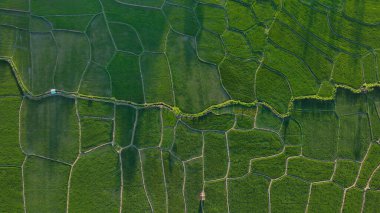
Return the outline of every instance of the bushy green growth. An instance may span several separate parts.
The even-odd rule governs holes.
[[[79,92],[82,94],[93,96],[110,97],[112,96],[112,90],[111,85],[112,83],[108,71],[104,68],[94,63],[90,63],[87,67],[87,68],[81,81]]]
[[[31,2],[30,8],[31,7],[32,14],[36,14],[41,16],[52,15],[70,15],[91,14],[96,14],[101,12],[101,6],[98,1],[86,0],[83,1],[69,0],[62,1],[58,0],[39,0]]]
[[[336,150],[338,135],[338,119],[334,111],[329,111],[330,106],[329,102],[322,102],[314,100],[312,101],[302,101],[298,107],[298,103],[295,103],[296,109],[300,109],[303,111],[296,110],[294,114],[294,118],[299,122],[302,130],[303,136],[303,153],[306,157],[310,157],[315,159],[326,160],[334,160],[336,156]]]
[[[121,153],[122,166],[123,172],[123,194],[122,201],[123,211],[128,212],[138,211],[141,212],[146,212],[151,211],[150,205],[145,192],[143,182],[141,167],[139,152],[134,148],[124,149]]]
[[[320,161],[310,159],[303,157],[296,157],[288,160],[288,174],[291,175],[298,177],[311,182],[322,181],[329,180],[331,177],[333,173],[334,169],[334,163],[332,162]]]
[[[371,179],[370,184],[369,182],[369,187],[372,189],[379,190],[380,188],[380,171],[379,169],[375,171],[374,172]]]
[[[330,98],[334,96],[335,89],[334,85],[333,85],[328,81],[323,81],[320,86],[320,88],[318,92],[318,96],[323,97],[325,97]]]
[[[55,41],[50,33],[40,33],[36,34],[31,32],[30,39],[31,61],[33,65],[33,75],[31,76],[30,89],[33,94],[40,94],[45,92],[52,88],[53,88],[53,84],[54,76],[50,74],[55,68],[57,56],[57,51]],[[0,36],[2,38],[0,42],[0,49],[4,50],[4,48],[1,44],[1,41],[5,41],[4,37]],[[4,32],[1,28],[0,32]],[[0,50],[0,55],[2,55],[1,52]]]
[[[192,117],[183,117],[181,120],[185,122],[187,124],[192,128],[200,130],[215,130],[226,131],[232,127],[234,123],[234,116],[230,114],[226,114],[218,115],[211,112],[203,116],[194,118]]]
[[[252,129],[254,126],[254,119],[256,118],[252,117],[242,114],[238,115],[236,115],[236,124],[235,128],[238,129]]]
[[[365,95],[361,94],[356,94],[347,89],[337,89],[336,98],[336,111],[339,116],[344,115],[358,113],[366,113],[367,111],[368,106],[367,102],[367,98]]]
[[[267,44],[267,36],[265,32],[267,30],[263,26],[257,25],[256,26],[250,29],[246,32],[247,38],[253,51],[259,52],[263,52]]]
[[[143,169],[144,181],[148,197],[152,205],[152,207],[155,212],[159,212],[166,208],[166,202],[165,195],[166,191],[165,187],[163,171],[161,157],[161,151],[157,149],[147,149],[142,151],[141,150],[142,167]]]
[[[14,165],[21,166],[24,158],[23,154],[20,148],[19,139],[19,110],[21,102],[20,98],[6,97],[8,98],[0,98],[0,120],[1,118],[0,127],[0,165]]]
[[[284,176],[286,177],[280,179],[273,182],[271,186],[271,211],[274,213],[300,213],[305,211],[308,199],[309,189],[309,184],[298,179],[288,176]]]
[[[186,160],[191,158],[200,156],[202,153],[202,136],[201,132],[195,131],[190,129],[180,122],[176,127],[175,131],[175,136],[174,143],[172,149],[172,150],[175,154],[177,156],[182,160]]]
[[[142,82],[139,62],[139,58],[134,55],[126,53],[118,52],[110,63],[107,68],[111,77],[112,81],[112,93],[114,98],[121,100],[126,100],[135,102],[139,103],[143,103],[144,101],[143,85]]]
[[[254,81],[257,68],[259,66],[257,62],[253,61],[244,61],[239,59],[235,57],[229,57],[225,59],[219,66],[221,78],[223,85],[227,91],[230,96],[234,99],[246,102],[253,102],[255,99],[254,87],[255,87]]]
[[[238,2],[232,1],[228,1],[226,5],[228,20],[229,27],[238,29],[243,31],[246,30],[254,25],[255,23],[253,14],[249,7],[247,7],[242,4]]]
[[[161,138],[161,112],[160,108],[144,108],[138,110],[138,117],[136,125],[135,134],[133,144],[137,146],[138,147],[149,147],[158,146],[160,142]]]
[[[165,173],[166,187],[168,198],[168,211],[171,212],[182,212],[185,207],[183,194],[182,189],[183,185],[184,171],[182,162],[176,159],[168,152],[164,152],[163,155],[163,161],[164,169]]]
[[[344,7],[344,14],[350,17],[365,23],[372,24],[379,23],[380,21],[379,17],[378,16],[379,6],[377,1],[375,0],[369,0],[365,1],[355,2],[356,1],[345,2]]]
[[[35,16],[31,16],[30,18],[30,22],[29,27],[30,32],[50,32],[52,29],[52,24],[45,19],[40,17]]]
[[[299,58],[287,51],[275,46],[271,45],[266,50],[266,57],[263,63],[277,70],[283,74],[289,82],[292,89],[293,96],[297,97],[298,96],[314,95],[317,94],[319,86],[316,78],[309,68],[307,67],[306,63]]]
[[[170,70],[166,55],[162,54],[155,54],[147,53],[142,55],[140,60],[142,77],[143,79],[143,85],[145,94],[146,102],[150,103],[159,102],[163,102],[173,106],[174,101],[173,92],[172,82]]]
[[[346,191],[344,204],[343,207],[343,212],[351,213],[360,212],[361,212],[363,197],[363,190],[356,188],[351,188]]]
[[[112,118],[114,113],[114,105],[111,103],[94,101],[92,100],[78,99],[78,109],[80,116],[94,116],[108,118]]]
[[[109,25],[112,35],[116,45],[119,50],[128,51],[132,52],[136,54],[140,54],[143,50],[143,48],[138,34],[136,30],[129,25],[128,24],[124,24],[111,22]]]
[[[226,50],[227,53],[233,56],[244,59],[251,58],[252,56],[252,50],[247,41],[245,36],[238,32],[234,31],[226,30],[222,35],[223,42],[225,46]]]
[[[380,99],[379,92],[380,90],[376,89],[375,89],[367,96],[368,98],[368,116],[371,123],[370,127],[371,126],[373,138],[380,138],[380,116],[379,118],[380,112]]]
[[[24,176],[26,209],[31,212],[62,212],[66,211],[66,201],[67,197],[68,181],[71,167],[60,163],[36,157],[29,157],[24,165]]]
[[[333,71],[333,75],[332,77],[335,82],[338,83],[350,86],[354,88],[359,88],[363,82],[362,70],[361,69],[360,59],[352,57],[352,56],[345,54],[341,53],[336,59]]]
[[[267,103],[273,107],[277,111],[283,114],[287,112],[288,110],[289,103],[292,97],[292,93],[289,84],[284,76],[281,75],[264,67],[261,67],[257,74],[256,79],[256,86],[255,84],[256,91],[256,95],[258,100]]]
[[[14,76],[13,75],[11,66],[7,63],[3,61],[0,61],[0,96],[15,95],[20,95],[20,92]]]
[[[82,156],[73,167],[72,174],[70,192],[70,197],[69,208],[81,212],[98,212],[96,211],[105,212],[103,211],[114,212],[119,211],[120,195],[120,165],[119,158],[111,146],[105,146],[87,154]]]
[[[353,115],[341,116],[340,119],[340,128],[339,133],[340,135],[337,148],[338,152],[338,157],[348,159],[359,161],[363,159],[371,141],[371,131],[367,114],[351,114]]]
[[[374,170],[380,163],[380,145],[376,143],[373,143],[369,148],[366,158],[363,160],[361,168],[358,179],[356,185],[360,188],[364,188],[366,185],[371,175]]]
[[[259,128],[271,130],[278,132],[280,129],[282,125],[283,120],[282,119],[278,117],[267,107],[263,105],[259,105],[258,112],[256,116],[256,127]]]
[[[376,55],[372,54],[368,54],[368,55],[362,58],[361,60],[364,78],[364,82],[367,83],[374,83],[378,82],[379,77],[378,76],[379,74],[376,68]]]
[[[196,159],[185,164],[186,178],[184,184],[184,192],[186,204],[186,208],[190,210],[190,209],[194,210],[199,209],[199,203],[200,205],[199,196],[201,191],[202,193],[203,187],[203,182],[202,169],[203,171],[202,159]]]
[[[111,120],[105,120],[90,118],[82,118],[80,122],[81,122],[81,143],[82,151],[88,150],[101,144],[107,143],[112,141],[113,125],[113,121]]]
[[[221,83],[219,73],[216,66],[204,63],[199,60],[194,47],[196,46],[195,41],[192,37],[185,36],[170,32],[167,39],[167,54],[171,69],[176,103],[176,107],[179,107],[183,112],[194,113],[202,111],[208,107],[226,101],[228,97]]]
[[[374,190],[370,190],[366,191],[366,193],[364,207],[364,213],[370,213],[377,212],[379,209],[380,195],[380,191]]]
[[[76,159],[78,153],[79,133],[79,122],[76,113],[74,99],[70,99],[58,96],[53,96],[36,101],[25,99],[22,106],[21,113],[21,124],[20,141],[24,151],[29,154],[35,154],[61,161],[72,162]]]
[[[285,144],[295,145],[299,145],[302,144],[302,133],[301,128],[299,124],[296,120],[285,118],[283,124],[281,131],[282,130],[283,139]]]
[[[218,7],[212,5],[204,4],[198,4],[197,8],[196,6],[196,11],[197,17],[203,29],[209,30],[213,32],[218,34],[222,34],[225,30],[227,26],[224,8]],[[220,0],[223,1],[225,0]]]
[[[24,212],[23,203],[23,193],[22,176],[22,172],[20,168],[12,167],[0,167],[0,186],[1,190],[0,197],[0,207],[1,211],[6,212]]]
[[[53,16],[55,15],[51,16],[45,17],[51,24],[54,29],[63,30],[70,30],[83,32],[86,31],[87,27],[89,23],[92,19],[94,15],[89,15],[69,16]]]
[[[210,212],[227,213],[227,208],[228,210],[227,203],[227,194],[225,181],[219,181],[217,182],[213,182],[207,183],[206,182],[204,192],[205,190],[206,198],[207,202],[204,202],[204,206],[203,207],[205,212]]]
[[[174,139],[174,126],[176,125],[177,121],[177,119],[174,113],[171,111],[165,108],[162,108],[162,118],[163,126],[162,135],[163,133],[161,147],[165,149],[169,149],[172,147]]]
[[[104,18],[104,14],[98,14],[89,24],[86,33],[90,41],[91,45],[91,60],[105,67],[110,61],[113,56],[115,51],[115,47],[113,43],[112,38],[110,34],[107,30],[107,24]]]
[[[172,28],[173,29],[178,32],[188,35],[193,36],[195,36],[198,31],[199,27],[195,14],[193,10],[182,7],[172,5],[168,4],[165,4],[163,11],[165,12],[166,16],[167,17]]]
[[[228,180],[228,197],[230,209],[236,210],[238,212],[268,212],[268,193],[269,181],[265,177],[250,174],[244,178],[232,180]]]
[[[225,51],[221,41],[220,37],[208,31],[204,30],[202,30],[197,36],[197,52],[200,59],[210,63],[217,64],[221,62],[225,55]]]
[[[344,160],[337,160],[336,170],[333,177],[333,181],[338,184],[346,188],[354,184],[356,178],[358,174],[359,168],[359,163],[355,162],[356,161]]]
[[[207,180],[217,179],[222,178],[226,176],[228,163],[227,148],[226,139],[225,134],[223,134],[212,132],[204,133],[204,178]]]
[[[268,156],[273,155],[280,152],[282,145],[279,137],[275,133],[267,131],[260,130],[256,130],[244,131],[235,130],[228,133],[228,140],[230,155],[230,164],[229,177],[239,177],[247,173],[249,168],[249,161],[254,158]]]
[[[308,212],[313,212],[317,213],[322,212],[339,212],[341,206],[343,193],[343,189],[335,184],[331,182],[325,182],[327,183],[322,183],[314,184],[312,185],[310,197],[309,202]]]

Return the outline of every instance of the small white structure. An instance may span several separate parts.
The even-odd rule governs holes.
[[[206,197],[205,193],[203,190],[200,194],[200,201],[205,201]]]
[[[52,95],[58,94],[57,93],[56,89],[51,89],[50,92]]]

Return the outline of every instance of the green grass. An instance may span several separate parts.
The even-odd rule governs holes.
[[[380,145],[375,143],[371,145],[368,151],[367,157],[363,160],[361,169],[359,173],[358,182],[357,180],[356,186],[363,188],[365,187],[371,175],[374,170],[380,163]]]
[[[28,0],[2,0],[0,4],[0,8],[9,9],[20,10],[27,11],[29,8]]]
[[[230,164],[229,177],[238,177],[243,175],[247,173],[249,168],[249,161],[254,158],[268,156],[276,154],[280,152],[282,145],[279,137],[274,133],[267,131],[259,130],[243,131],[236,130],[228,132],[228,140],[230,155]]]
[[[244,5],[234,1],[228,1],[226,5],[228,20],[229,27],[234,28],[241,30],[246,30],[251,27],[255,24],[254,16],[252,12],[249,7],[244,6]]]
[[[54,32],[54,39],[56,43],[57,47],[57,62],[54,75],[54,85],[59,89],[71,92],[77,91],[83,73],[90,59],[90,47],[87,39],[85,35],[86,34],[61,31],[58,32]],[[108,75],[103,75],[105,78],[102,79],[102,81],[108,80]]]
[[[140,65],[141,63],[141,71],[144,84],[143,85],[145,94],[146,102],[150,103],[159,102],[164,102],[170,105],[173,105],[174,98],[173,95],[172,83],[170,70],[168,62],[166,56],[163,54],[156,54],[146,53],[141,56]]]
[[[101,6],[98,1],[86,0],[82,1],[70,0],[65,1],[55,0],[36,0],[30,3],[32,4],[30,5],[32,13],[35,14],[43,16],[44,15],[76,15],[86,13],[86,14],[90,13],[95,14],[101,12]]]
[[[173,30],[174,30],[181,33],[192,36],[195,36],[199,28],[199,26],[193,10],[168,4],[165,4],[164,8],[163,9],[170,24]]]
[[[142,82],[139,62],[139,58],[136,56],[131,54],[119,52],[115,56],[107,68],[111,77],[112,83],[112,94],[116,99],[123,100],[127,100],[139,103],[143,103],[144,101],[143,85]]]
[[[162,164],[161,158],[161,154],[160,150],[156,149],[147,149],[141,152],[142,165],[146,190],[153,208],[154,212],[165,212],[166,208],[166,198],[165,200],[166,192]]]
[[[182,160],[186,160],[191,158],[200,156],[202,153],[202,146],[203,140],[201,132],[195,131],[190,129],[180,122],[176,127],[175,132],[176,130],[175,135],[174,144],[172,150],[175,154],[177,156]]]
[[[69,210],[81,212],[119,212],[120,194],[120,165],[119,158],[111,146],[104,146],[88,154],[82,156],[73,167],[70,191],[70,195]]]
[[[227,173],[228,160],[227,153],[227,146],[225,136],[225,134],[222,134],[211,132],[204,134],[204,142],[205,140],[204,149],[204,179],[209,180],[216,179],[225,177]]]
[[[194,210],[194,211],[198,210],[200,206],[199,195],[202,191],[203,182],[202,171],[203,167],[202,163],[202,159],[196,159],[185,164],[186,177],[184,191],[186,206],[187,210]]]
[[[186,117],[180,119],[192,128],[200,130],[213,130],[226,131],[233,127],[234,121],[234,116],[230,114],[223,114],[219,115],[211,112],[203,116],[199,117],[192,118]]]
[[[228,196],[230,208],[239,212],[268,212],[268,193],[269,181],[264,177],[251,174],[241,179],[231,180],[228,181]]]
[[[197,17],[202,27],[202,29],[205,29],[213,32],[218,34],[222,34],[225,30],[227,26],[226,19],[226,13],[224,9],[220,7],[215,7],[212,5],[202,4],[198,4],[197,8],[196,6],[196,11]]]
[[[1,190],[0,197],[0,208],[2,212],[24,212],[23,203],[22,182],[21,173],[21,169],[13,167],[0,167],[0,186]]]
[[[323,97],[333,97],[335,91],[334,90],[334,84],[333,86],[330,82],[326,81],[323,81],[320,86],[320,88],[318,92],[318,96]]]
[[[267,44],[267,36],[265,33],[266,28],[262,27],[264,26],[256,25],[255,27],[251,28],[247,31],[246,32],[247,38],[250,44],[253,51],[258,52],[262,52],[264,51]]]
[[[87,68],[82,79],[79,92],[82,94],[105,97],[110,97],[112,96],[112,92],[111,81],[110,76],[106,69],[94,63],[90,63]]]
[[[147,0],[143,1],[135,0],[119,0],[119,2],[128,4],[144,6],[153,7],[158,7],[158,8],[162,6],[162,4],[166,1],[162,0]]]
[[[338,184],[346,188],[352,185],[353,185],[354,182],[358,174],[359,168],[359,163],[355,162],[356,161],[344,160],[339,160],[337,161],[336,170],[333,177],[333,181]]]
[[[15,28],[26,30],[29,28],[29,24],[28,17],[26,13],[21,13],[13,11],[0,11],[0,24],[5,25],[11,26]]]
[[[133,144],[137,146],[138,147],[149,147],[158,146],[160,142],[161,136],[161,112],[160,108],[143,108],[145,109],[138,110],[138,116],[136,126],[135,134]]]
[[[53,73],[54,73],[58,51],[56,45],[55,41],[50,33],[32,33],[30,37],[31,58],[32,68],[30,88],[29,89],[35,94],[39,94],[43,93],[47,91],[51,88],[53,88],[54,77]]]
[[[355,19],[362,21],[366,23],[376,23],[380,22],[380,20],[378,16],[377,16],[379,9],[380,9],[377,1],[375,0],[366,0],[368,1],[359,2],[351,1],[344,4],[344,14]]]
[[[78,154],[79,130],[78,119],[75,112],[75,107],[74,100],[56,96],[43,99],[39,101],[34,101],[26,99],[23,104],[21,111],[21,144],[25,152],[29,154],[35,154],[54,159],[69,162],[73,162]]]
[[[185,208],[184,199],[182,191],[184,174],[183,165],[181,161],[179,161],[173,157],[170,153],[164,151],[163,156],[163,163],[165,174],[167,194],[168,196],[168,211],[171,212],[181,212]]]
[[[0,116],[1,120],[0,125],[0,165],[16,165],[21,166],[24,157],[19,145],[19,110],[21,102],[20,98],[14,98],[8,97],[10,98],[0,98]]]
[[[95,116],[108,118],[112,118],[114,113],[114,105],[110,103],[94,101],[90,100],[86,100],[78,99],[78,109],[80,116]]]
[[[137,117],[136,111],[134,108],[126,106],[117,106],[116,110],[115,125],[115,141],[119,146],[124,147],[129,145],[132,144],[132,136],[134,132],[134,127]]]
[[[53,28],[53,29],[64,30],[70,30],[83,32],[86,31],[87,27],[89,23],[92,19],[94,15],[83,15],[79,16],[49,16],[45,17],[51,24]]]
[[[378,211],[378,204],[380,201],[380,192],[378,191],[372,190],[368,190],[366,193],[364,208],[364,211],[362,212],[369,213]]]
[[[329,182],[327,183],[323,183],[313,184],[311,191],[309,203],[308,212],[340,212],[340,209],[342,201],[343,193],[343,189],[333,183]]]
[[[256,127],[259,128],[272,130],[276,132],[279,132],[283,122],[283,120],[275,115],[270,109],[263,105],[259,105],[258,111],[256,117]]]
[[[366,113],[367,111],[367,99],[365,95],[361,94],[356,94],[346,89],[337,89],[336,96],[336,111],[339,116],[343,115],[359,113]]]
[[[113,37],[117,47],[119,50],[128,51],[132,52],[136,54],[140,54],[143,50],[141,42],[139,38],[138,32],[132,27],[130,25],[118,23],[109,23],[109,26]]]
[[[282,129],[283,139],[285,144],[296,145],[298,145],[302,144],[302,133],[301,128],[299,124],[296,120],[292,119],[285,119],[283,123]]]
[[[151,211],[146,194],[144,188],[142,178],[141,164],[139,158],[139,154],[137,150],[133,148],[129,148],[122,151],[121,155],[123,172],[123,195],[122,199],[123,211],[128,212],[136,211],[141,212],[146,212]]]
[[[31,66],[31,58],[30,41],[31,39],[30,32],[24,31],[19,31],[19,36],[16,42],[17,47],[14,49],[14,53],[12,58],[15,68],[19,74],[20,76],[20,80],[22,80],[26,88],[31,89],[31,80],[30,71],[29,67]]]
[[[288,160],[288,174],[291,175],[304,179],[304,180],[313,182],[329,180],[331,177],[333,173],[334,169],[334,162],[319,161],[306,158],[302,157],[295,157],[297,158],[292,158]]]
[[[379,169],[375,171],[374,172],[372,178],[369,184],[369,187],[372,189],[379,190],[380,188],[380,171]]]
[[[219,65],[221,80],[225,88],[230,96],[234,99],[240,100],[246,102],[254,102],[255,98],[254,88],[255,86],[254,82],[256,70],[259,65],[254,61],[242,61],[235,57],[228,57]]]
[[[332,77],[335,82],[337,83],[344,84],[350,86],[354,88],[359,88],[363,82],[363,78],[361,70],[361,67],[359,59],[342,53],[337,58],[334,65],[333,73]]]
[[[229,30],[226,30],[222,35],[222,39],[226,49],[227,54],[243,59],[252,58],[252,50],[245,36],[242,34],[238,32]]]
[[[90,118],[82,118],[80,122],[81,122],[81,144],[82,150],[87,150],[102,144],[107,143],[112,141],[113,124],[113,120],[105,120]]]
[[[309,188],[309,184],[302,181],[292,177],[286,176],[280,179],[273,182],[271,188],[271,211],[275,213],[292,213],[305,212],[306,206],[308,199]]]
[[[203,207],[204,211],[216,213],[226,213],[228,208],[227,205],[227,194],[225,181],[219,181],[217,182],[205,183],[205,188],[206,200]]]
[[[0,38],[1,36],[0,45],[0,56],[5,57],[11,57],[13,53],[13,43],[14,45],[16,34],[17,36],[17,31],[14,29],[10,27],[4,26],[0,26]]]
[[[52,29],[52,24],[48,21],[45,19],[41,17],[36,16],[32,16],[30,17],[29,30],[32,32],[50,32]]]
[[[373,54],[368,54],[368,55],[362,58],[361,61],[363,67],[362,67],[364,78],[364,82],[367,83],[376,83],[378,80],[378,72],[376,68],[376,56]]]
[[[176,104],[182,111],[192,113],[201,111],[209,106],[222,102],[228,99],[228,98],[223,89],[221,83],[217,68],[212,65],[204,63],[198,60],[194,47],[195,43],[194,39],[190,37],[177,34],[173,32],[169,32],[167,44],[167,53],[172,73],[173,82]]]
[[[363,196],[363,191],[360,189],[356,188],[352,188],[348,190],[347,191],[345,197],[345,202],[343,206],[343,212],[352,213],[359,212],[361,211]]]
[[[26,209],[31,212],[62,212],[66,211],[66,205],[68,182],[70,171],[70,166],[37,157],[28,157],[24,167],[25,195],[26,205]]]
[[[197,51],[200,59],[210,63],[217,64],[221,62],[225,55],[225,51],[221,40],[220,37],[208,31],[204,30],[202,30],[197,36],[196,40],[197,42]]]
[[[115,47],[112,41],[112,38],[109,32],[103,29],[107,29],[107,24],[104,18],[103,14],[99,14],[92,19],[87,28],[86,33],[90,41],[91,45],[91,60],[105,67],[110,61],[113,56],[115,51]]]

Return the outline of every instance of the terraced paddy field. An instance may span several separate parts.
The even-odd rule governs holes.
[[[378,52],[380,48],[380,3],[376,0],[83,0],[0,0],[0,212],[226,212],[349,212],[380,213],[380,79],[378,67]]]

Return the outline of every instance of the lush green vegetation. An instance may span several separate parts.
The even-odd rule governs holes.
[[[99,0],[0,0],[0,212],[286,212],[377,212],[380,200],[380,99],[379,48],[380,22],[378,1],[307,0]],[[202,201],[201,192],[207,197]]]

